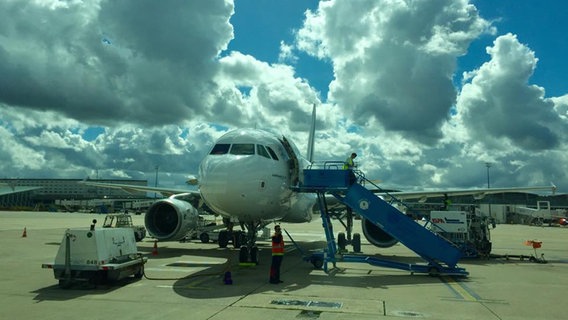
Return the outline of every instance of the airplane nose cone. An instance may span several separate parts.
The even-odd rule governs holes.
[[[200,189],[203,199],[209,207],[218,213],[229,215],[235,215],[250,209],[250,203],[247,203],[248,194],[251,190],[250,181],[254,179],[247,170],[246,164],[238,159],[232,159],[228,161],[227,157],[209,156],[202,162],[200,169]]]

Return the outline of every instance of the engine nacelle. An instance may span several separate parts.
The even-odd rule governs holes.
[[[391,247],[399,241],[393,237],[389,234],[376,225],[364,218],[362,218],[362,230],[364,235],[369,242],[374,245],[378,247],[385,248]]]
[[[199,217],[197,209],[189,203],[185,201],[171,197],[169,198],[156,201],[149,209],[145,216],[145,226],[150,236],[160,241],[175,241],[183,239],[190,230],[197,227]]]

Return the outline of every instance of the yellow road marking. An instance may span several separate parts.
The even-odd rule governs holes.
[[[460,283],[455,281],[456,280],[452,277],[442,277],[442,281],[452,289],[457,295],[461,296],[462,299],[468,301],[478,301],[479,299],[472,294],[467,290],[465,286]]]

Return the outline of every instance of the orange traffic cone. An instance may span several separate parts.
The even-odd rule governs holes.
[[[152,255],[158,255],[157,245],[157,241],[155,241],[154,244],[153,248]]]
[[[25,226],[23,232],[22,237],[27,237],[27,231]]]

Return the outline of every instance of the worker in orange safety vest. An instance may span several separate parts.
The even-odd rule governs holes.
[[[270,269],[270,277],[269,282],[272,284],[278,284],[284,282],[280,278],[280,269],[283,258],[284,252],[284,244],[283,237],[281,231],[281,227],[277,224],[274,228],[274,233],[272,237],[272,261]]]

